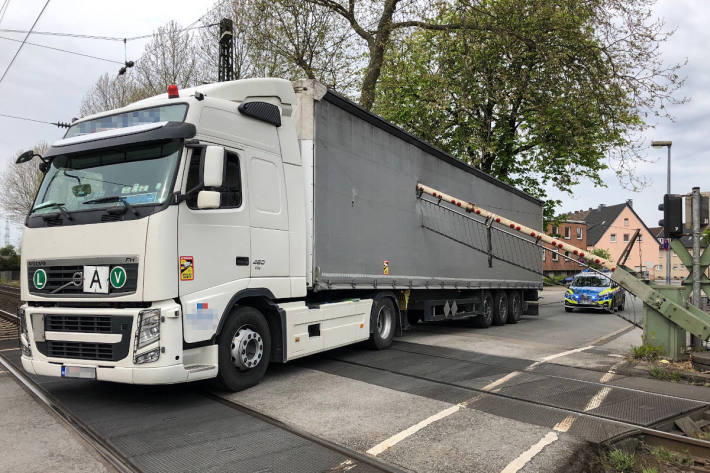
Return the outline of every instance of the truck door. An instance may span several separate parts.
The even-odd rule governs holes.
[[[244,156],[241,151],[227,148],[225,155],[225,168],[220,199],[220,209],[197,209],[197,194],[190,196],[180,204],[178,222],[178,245],[179,293],[183,307],[184,337],[186,342],[195,342],[209,338],[215,331],[219,318],[233,295],[248,286],[250,274],[250,217],[246,199],[246,172]],[[199,182],[201,149],[192,149],[182,191],[194,188]]]
[[[251,278],[269,278],[264,284],[271,287],[274,294],[283,294],[290,297],[289,266],[289,237],[288,214],[283,167],[281,156],[255,149],[249,149],[245,151],[248,157],[249,188],[250,197],[249,201],[252,249]]]

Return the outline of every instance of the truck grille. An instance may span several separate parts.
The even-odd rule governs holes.
[[[110,316],[65,315],[51,314],[45,316],[45,331],[68,332],[105,333],[112,333],[112,324]]]
[[[63,341],[47,341],[47,356],[51,357],[94,360],[114,361],[113,344]]]
[[[78,295],[85,294],[83,291],[83,265],[62,265],[60,266],[38,266],[28,267],[27,276],[28,289],[30,293],[40,295]],[[120,266],[124,268],[126,272],[126,282],[124,286],[117,289],[109,285],[109,294],[121,294],[132,293],[136,291],[138,274],[138,263],[126,263],[124,264],[113,264],[107,265],[111,270],[116,266]],[[39,269],[43,269],[46,273],[46,283],[42,289],[38,289],[33,282],[33,274]],[[97,294],[91,293],[92,296],[99,297],[107,294]]]

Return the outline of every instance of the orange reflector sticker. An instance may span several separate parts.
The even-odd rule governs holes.
[[[300,337],[295,337],[295,342],[299,342],[300,341]]]
[[[360,325],[360,328],[364,328],[364,324],[362,322]]]

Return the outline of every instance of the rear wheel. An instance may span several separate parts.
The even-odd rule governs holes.
[[[251,307],[241,307],[230,315],[218,338],[218,360],[219,364],[217,380],[223,388],[233,391],[239,391],[258,384],[267,369],[270,360],[271,344],[271,337],[267,321],[259,310]]]
[[[390,346],[395,333],[396,321],[396,309],[394,304],[390,298],[386,297],[378,297],[373,302],[371,313],[371,320],[374,325],[370,340],[373,347],[378,350],[386,348]]]
[[[521,317],[522,313],[522,298],[520,292],[514,291],[509,294],[508,299],[508,315],[507,322],[511,324],[518,323]]]
[[[494,298],[494,304],[493,325],[503,325],[507,322],[508,318],[508,297],[505,291],[496,291]]]
[[[481,304],[482,308],[482,312],[479,316],[474,319],[474,323],[477,327],[482,328],[486,328],[490,327],[493,321],[494,302],[492,294],[488,291],[482,291],[482,300]]]

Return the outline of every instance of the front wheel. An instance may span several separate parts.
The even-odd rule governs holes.
[[[260,311],[251,307],[240,307],[230,315],[218,338],[218,360],[219,364],[217,380],[222,387],[231,391],[239,391],[253,386],[259,383],[267,368],[270,360],[271,346],[271,337],[267,321]]]
[[[565,312],[572,312],[573,310],[573,309],[569,307],[565,307],[564,310],[565,308]]]
[[[370,319],[374,326],[370,337],[371,345],[378,350],[387,348],[391,345],[395,333],[396,321],[396,309],[394,304],[389,297],[378,297],[373,302]]]

